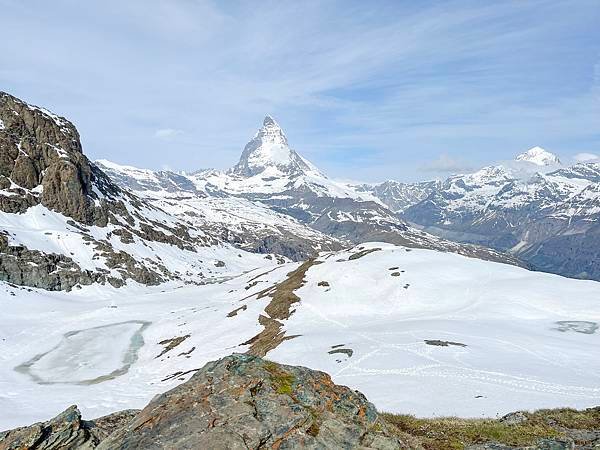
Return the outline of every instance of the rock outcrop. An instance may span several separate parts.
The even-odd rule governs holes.
[[[45,206],[85,224],[106,225],[108,218],[108,211],[100,205],[94,203],[102,196],[111,192],[101,192],[102,187],[110,187],[110,183],[93,182],[104,175],[93,167],[83,153],[78,132],[71,122],[44,109],[32,106],[6,93],[0,92],[0,120],[3,125],[0,131],[0,186],[5,191],[1,196],[0,209],[10,213],[23,212],[30,206],[40,203]]]
[[[235,354],[207,364],[188,381],[154,399],[138,414],[127,411],[88,422],[82,420],[76,407],[71,407],[53,420],[0,434],[0,450],[12,450],[27,448],[39,450],[62,449],[68,450],[91,449],[225,449],[296,448],[391,449],[408,448],[388,432],[386,424],[381,421],[373,405],[359,392],[334,384],[327,374],[302,367],[281,365],[252,356]]]
[[[68,290],[77,284],[87,285],[97,281],[104,281],[104,274],[87,270],[81,270],[78,265],[74,263],[72,259],[64,255],[58,254],[50,254],[28,249],[23,246],[9,246],[7,236],[0,232],[0,279],[16,285],[27,286],[51,290]]]
[[[126,410],[90,421],[82,420],[80,412],[76,406],[72,406],[51,420],[26,427],[0,433],[0,450],[20,450],[24,449],[49,450],[90,450],[96,448],[98,444],[114,431],[131,421],[138,411],[134,410]]]
[[[194,252],[199,247],[217,242],[217,240],[161,210],[129,191],[118,186],[96,165],[90,162],[83,153],[78,133],[74,125],[66,119],[40,107],[31,105],[4,92],[0,92],[0,211],[7,226],[0,230],[0,280],[19,285],[54,290],[68,290],[77,285],[86,285],[96,282],[122,286],[128,278],[149,286],[180,276],[173,270],[169,270],[158,255],[150,258],[142,251],[136,253],[135,244],[154,249],[152,243],[173,245],[180,250]],[[37,248],[30,245],[32,239],[19,240],[20,223],[20,218],[9,216],[30,213],[31,207],[38,207],[32,222],[24,221],[26,229],[33,222],[36,226],[33,241]],[[133,244],[131,249],[116,248],[110,238],[117,235],[123,244]],[[71,251],[72,247],[80,248],[91,247],[93,252],[78,252]],[[44,239],[55,245],[38,245]],[[49,218],[48,210],[61,214]],[[44,228],[51,222],[54,232]],[[63,222],[64,228],[57,227],[56,222]],[[98,227],[94,233],[90,227]],[[40,239],[42,233],[48,237]],[[70,245],[63,245],[66,239]],[[103,261],[96,265],[95,260]]]

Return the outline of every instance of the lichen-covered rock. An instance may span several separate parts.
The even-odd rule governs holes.
[[[0,450],[90,450],[96,448],[100,441],[104,439],[116,429],[123,427],[133,418],[138,411],[128,410],[119,412],[90,421],[82,420],[80,412],[76,406],[72,406],[49,421],[0,433]]]
[[[398,439],[390,436],[373,405],[360,393],[343,386],[335,385],[327,374],[301,367],[281,365],[252,356],[236,354],[208,364],[201,369],[187,382],[156,398],[125,427],[117,431],[99,445],[98,449],[216,449],[301,448],[340,449],[367,448],[390,449],[405,448]]]

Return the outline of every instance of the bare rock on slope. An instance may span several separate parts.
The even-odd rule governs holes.
[[[2,195],[0,206],[4,211],[13,213],[25,211],[28,207],[38,203],[83,223],[90,224],[105,225],[108,219],[107,210],[94,203],[100,191],[95,192],[93,188],[108,185],[101,180],[93,181],[104,176],[101,172],[93,167],[83,153],[78,132],[72,123],[43,109],[28,104],[6,93],[0,92],[0,120],[2,124],[0,131],[0,184],[5,186],[10,195]]]
[[[76,406],[72,406],[49,421],[5,432],[0,433],[0,450],[19,450],[23,449],[40,450],[86,450],[96,448],[99,443],[116,429],[125,425],[139,412],[135,410],[126,410],[90,421],[82,420],[80,412]]]

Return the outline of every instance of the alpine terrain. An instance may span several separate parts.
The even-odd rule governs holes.
[[[262,126],[244,149],[238,163],[228,171],[205,170],[193,174],[165,172],[158,172],[118,165],[108,161],[97,161],[98,166],[122,187],[132,189],[138,196],[149,199],[155,204],[204,228],[213,228],[216,234],[228,241],[250,250],[273,251],[296,260],[300,260],[320,250],[340,248],[344,245],[369,241],[380,241],[420,248],[429,248],[514,264],[522,264],[518,259],[506,254],[480,246],[461,244],[442,239],[409,226],[385,204],[369,192],[362,192],[352,186],[329,179],[312,164],[291,148],[283,131],[271,116],[266,116]],[[306,248],[308,242],[313,242],[313,252]]]
[[[450,416],[488,418],[485,426],[523,431],[516,443],[535,442],[544,436],[576,442],[583,434],[562,416],[540,423],[538,413],[523,413],[500,422],[492,419],[514,411],[561,407],[590,408],[600,405],[600,359],[595,357],[600,341],[600,283],[528,269],[532,267],[579,277],[596,278],[599,166],[589,163],[564,168],[555,156],[536,148],[511,163],[446,180],[408,185],[389,181],[379,185],[352,185],[332,180],[291,148],[281,128],[270,115],[244,149],[238,163],[228,171],[207,170],[187,173],[139,169],[104,160],[92,162],[85,156],[75,126],[65,118],[0,92],[0,430],[36,425],[0,434],[0,448],[209,448],[224,439],[234,448],[342,447],[347,448],[461,448],[427,443],[437,435],[400,417],[376,412],[411,414],[427,418]],[[492,441],[503,437],[496,431],[485,434]],[[589,431],[584,442],[594,442],[595,431]],[[596,417],[594,409],[580,414]]]
[[[539,147],[534,147],[506,164],[484,168],[471,174],[453,176],[429,191],[411,205],[403,209],[402,217],[428,231],[457,241],[475,243],[511,253],[536,269],[572,277],[600,280],[600,221],[600,162],[579,163],[572,166],[562,166],[558,157]]]

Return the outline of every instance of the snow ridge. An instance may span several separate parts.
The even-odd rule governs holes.
[[[523,161],[532,163],[541,166],[559,165],[561,164],[560,160],[557,155],[553,154],[538,146],[536,146],[517,156],[516,159],[518,161]]]

